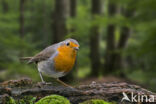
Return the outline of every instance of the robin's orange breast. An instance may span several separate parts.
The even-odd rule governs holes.
[[[56,50],[58,50],[58,54],[54,59],[54,66],[56,71],[61,72],[69,72],[73,67],[75,63],[76,59],[76,55],[77,53],[75,49],[74,51],[74,49],[69,47],[65,45],[60,47]]]

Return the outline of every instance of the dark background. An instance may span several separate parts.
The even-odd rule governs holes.
[[[0,0],[0,81],[12,79],[17,79],[23,77],[29,77],[33,79],[33,81],[40,81],[39,75],[35,65],[28,65],[24,62],[20,63],[19,58],[25,56],[32,56],[34,55],[49,45],[58,42],[67,38],[75,38],[80,44],[80,48],[76,68],[65,77],[62,79],[66,82],[70,82],[74,84],[85,83],[95,80],[103,82],[114,81],[126,81],[142,85],[156,92],[156,20],[156,0]],[[46,78],[47,81],[51,81],[51,78]]]

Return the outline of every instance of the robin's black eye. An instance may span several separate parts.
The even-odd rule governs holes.
[[[65,45],[69,46],[71,44],[69,42]]]

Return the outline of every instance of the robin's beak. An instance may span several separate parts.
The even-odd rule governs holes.
[[[79,47],[74,47],[74,48],[77,52],[79,49]]]

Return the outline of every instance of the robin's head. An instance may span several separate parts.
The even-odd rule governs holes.
[[[79,51],[79,43],[74,39],[72,39],[70,38],[65,40],[61,43],[67,47],[71,48],[77,51],[78,49]]]

